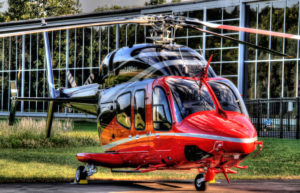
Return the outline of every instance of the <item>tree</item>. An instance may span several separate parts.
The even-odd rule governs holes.
[[[107,6],[103,7],[97,7],[94,11],[94,12],[98,12],[109,11],[113,10],[126,9],[130,7],[123,7],[116,5],[115,5],[111,7],[105,7]]]
[[[49,1],[43,0],[8,0],[9,7],[7,11],[2,14],[1,20],[6,22],[13,21],[24,20],[38,18],[63,15],[75,14],[80,12],[80,5],[76,2],[73,0],[63,0],[65,1],[57,0],[47,0]]]
[[[165,3],[165,0],[150,0],[149,4],[148,2],[145,3],[146,7],[148,5],[156,5]]]

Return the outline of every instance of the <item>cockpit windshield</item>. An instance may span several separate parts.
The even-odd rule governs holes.
[[[206,86],[203,83],[200,89],[199,85],[199,81],[183,79],[173,78],[167,78],[166,82],[171,90],[176,108],[176,115],[180,116],[180,120],[183,119],[189,115],[193,113],[199,112],[202,111],[208,111],[215,110],[215,106]]]
[[[239,100],[233,92],[228,86],[224,84],[219,82],[215,82],[209,81],[208,83],[213,90],[220,104],[222,109],[226,111],[232,111],[236,112],[241,113],[241,109],[239,103],[240,102]]]
[[[190,114],[203,111],[210,111],[216,109],[211,96],[208,91],[206,86],[203,83],[200,87],[199,80],[195,80],[175,78],[168,78],[166,81],[172,93],[177,121],[179,122]],[[246,114],[247,116],[247,112],[240,107],[244,104],[240,100],[240,99],[227,84],[221,82],[213,81],[208,81],[209,86],[211,87],[222,109],[226,111],[231,111]]]

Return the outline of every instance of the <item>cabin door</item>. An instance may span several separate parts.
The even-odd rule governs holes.
[[[156,87],[153,89],[152,114],[153,128],[153,132],[154,138],[153,136],[152,141],[155,152],[156,157],[159,159],[159,162],[168,163],[172,158],[170,157],[171,151],[171,149],[175,144],[174,138],[171,131],[172,125],[172,118],[170,108],[170,104],[167,97],[165,90],[161,87]]]
[[[132,136],[135,140],[137,149],[142,153],[148,153],[149,147],[149,140],[147,136],[148,130],[147,124],[146,107],[147,99],[146,94],[147,92],[146,87],[136,87],[134,92],[133,95],[133,129]]]

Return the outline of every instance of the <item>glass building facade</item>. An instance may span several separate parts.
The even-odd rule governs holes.
[[[205,29],[220,33],[238,39],[243,40],[293,56],[293,58],[285,58],[269,54],[264,51],[253,49],[225,39],[189,29],[179,29],[174,34],[176,44],[186,45],[200,52],[207,58],[213,53],[213,59],[211,64],[217,75],[227,78],[237,85],[244,98],[252,99],[265,98],[298,97],[299,73],[299,41],[295,40],[223,30],[216,30],[203,27]],[[49,36],[55,83],[55,87],[70,87],[66,75],[69,70],[74,77],[77,85],[82,85],[91,73],[99,70],[100,63],[107,54],[115,49],[138,43],[152,42],[146,38],[150,36],[147,27],[131,24],[125,25],[98,26],[49,32]],[[226,0],[222,1],[200,1],[188,3],[172,4],[155,7],[138,9],[138,14],[170,14],[186,16],[214,23],[248,27],[275,31],[295,34],[299,34],[300,27],[299,0],[287,0],[265,1],[261,2],[249,0]],[[0,39],[0,115],[8,115],[10,94],[9,89],[9,81],[18,79],[19,96],[28,97],[48,97],[46,70],[46,61],[44,49],[43,34],[33,34],[24,36],[9,37]],[[40,115],[47,112],[48,102],[20,102],[17,109],[17,115],[26,115],[31,116]],[[84,116],[59,105],[55,115],[60,116]],[[80,22],[87,21],[95,15],[87,15]],[[137,10],[134,10],[132,14],[136,14]]]

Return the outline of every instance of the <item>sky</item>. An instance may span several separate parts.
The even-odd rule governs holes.
[[[93,12],[97,7],[111,7],[115,5],[117,5],[123,7],[140,7],[145,5],[145,2],[149,2],[151,0],[79,0],[82,6],[82,11],[85,13]],[[194,0],[181,0],[181,2],[192,1],[196,1]],[[172,0],[166,0],[166,3],[168,3],[172,2]]]
[[[7,0],[0,0],[0,2],[2,5],[2,7],[0,8],[0,12],[3,12],[7,10],[8,6]],[[3,3],[4,4],[2,4],[2,3]]]
[[[123,7],[140,7],[145,5],[145,2],[147,2],[150,0],[79,0],[81,4],[82,10],[83,13],[87,13],[92,12],[98,7],[111,7],[115,5],[117,5]]]
[[[140,7],[145,5],[145,2],[149,2],[151,0],[79,0],[80,4],[81,2],[82,12],[84,13],[88,13],[93,12],[96,8],[101,7],[111,7],[115,5],[117,5],[123,7]],[[2,8],[0,8],[0,12],[3,12],[7,10],[8,6],[7,0],[0,0],[0,3],[3,3]],[[193,0],[181,0],[182,2],[191,1],[195,1]],[[172,0],[166,0],[166,3],[168,3],[172,2]],[[77,0],[73,0],[75,1]]]

